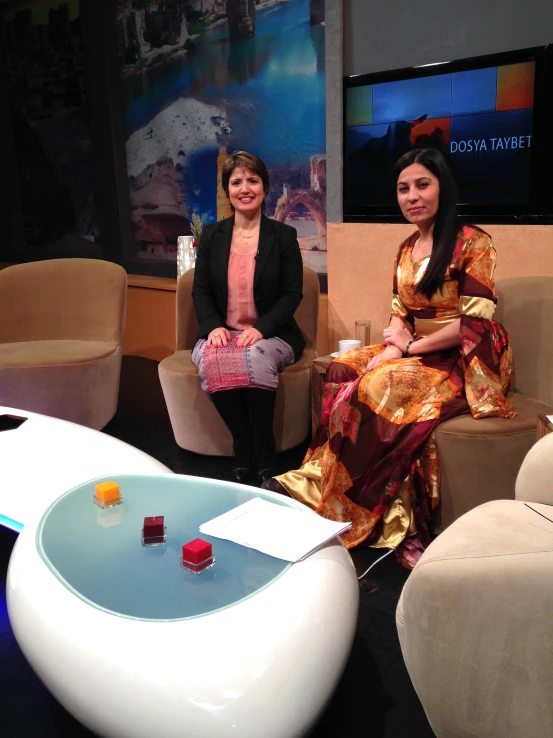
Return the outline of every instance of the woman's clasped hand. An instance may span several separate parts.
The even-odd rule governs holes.
[[[231,338],[231,332],[224,328],[218,328],[210,332],[207,341],[208,345],[226,348]],[[237,348],[241,348],[253,345],[263,338],[263,336],[260,331],[252,327],[240,333],[236,343]]]
[[[256,343],[263,338],[263,336],[260,331],[252,327],[242,332],[237,341],[237,346],[240,348],[250,346],[252,346]]]
[[[372,357],[368,363],[366,369],[367,371],[371,371],[379,365],[385,361],[392,359],[396,359],[401,358],[402,352],[393,345],[389,345],[383,352]]]
[[[390,359],[397,359],[402,357],[409,343],[413,341],[413,334],[405,327],[394,327],[390,326],[383,331],[384,341],[386,345],[386,349],[382,353],[375,356],[367,363],[367,371],[371,371],[383,362]]]
[[[213,346],[219,346],[226,347],[231,338],[230,332],[226,328],[217,328],[210,332],[207,339],[207,344]]]
[[[409,343],[413,341],[413,335],[405,326],[399,327],[390,326],[384,330],[383,333],[385,343],[387,347],[394,347],[399,350],[401,356],[404,353]]]

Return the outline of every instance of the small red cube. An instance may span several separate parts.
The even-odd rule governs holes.
[[[215,561],[212,551],[212,544],[201,539],[197,538],[183,545],[182,550],[182,556],[181,563],[183,567],[191,570],[197,573],[212,566]]]
[[[155,543],[163,543],[165,540],[165,535],[164,516],[144,517],[143,534],[144,543],[154,544]]]

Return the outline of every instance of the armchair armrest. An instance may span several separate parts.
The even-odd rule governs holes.
[[[517,500],[545,504],[553,506],[553,433],[549,433],[538,441],[527,454],[518,473],[515,486],[515,496]]]

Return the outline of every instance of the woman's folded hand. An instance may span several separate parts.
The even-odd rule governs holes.
[[[388,347],[393,346],[400,350],[400,356],[402,355],[408,343],[413,340],[413,335],[407,328],[403,327],[399,328],[393,327],[389,327],[383,330],[384,340],[387,346]]]
[[[240,335],[237,341],[237,347],[242,348],[240,347],[252,346],[258,341],[264,338],[260,331],[254,328],[248,328]]]
[[[402,351],[396,347],[392,345],[388,345],[386,349],[381,353],[373,357],[369,362],[366,369],[368,371],[370,371],[376,367],[384,361],[392,359],[402,358]]]
[[[227,329],[223,327],[219,327],[210,332],[207,339],[207,344],[212,345],[218,347],[226,347],[231,338],[230,333]]]

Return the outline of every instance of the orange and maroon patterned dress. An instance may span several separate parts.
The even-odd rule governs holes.
[[[433,431],[440,422],[470,411],[476,419],[489,416],[513,417],[512,403],[505,398],[512,372],[512,357],[508,335],[492,318],[495,309],[494,276],[496,254],[488,234],[472,227],[462,226],[443,287],[429,299],[415,290],[428,264],[429,257],[416,262],[411,255],[419,233],[412,234],[400,247],[395,266],[392,313],[410,324],[416,337],[426,336],[460,317],[461,346],[423,355],[385,361],[369,372],[365,370],[370,359],[384,350],[384,344],[366,347],[343,354],[330,364],[326,374],[321,423],[300,469],[277,477],[290,494],[330,520],[352,521],[352,528],[342,537],[348,548],[365,541],[370,546],[395,548],[398,559],[407,567],[414,565],[429,542],[429,526],[439,501],[439,466]]]

